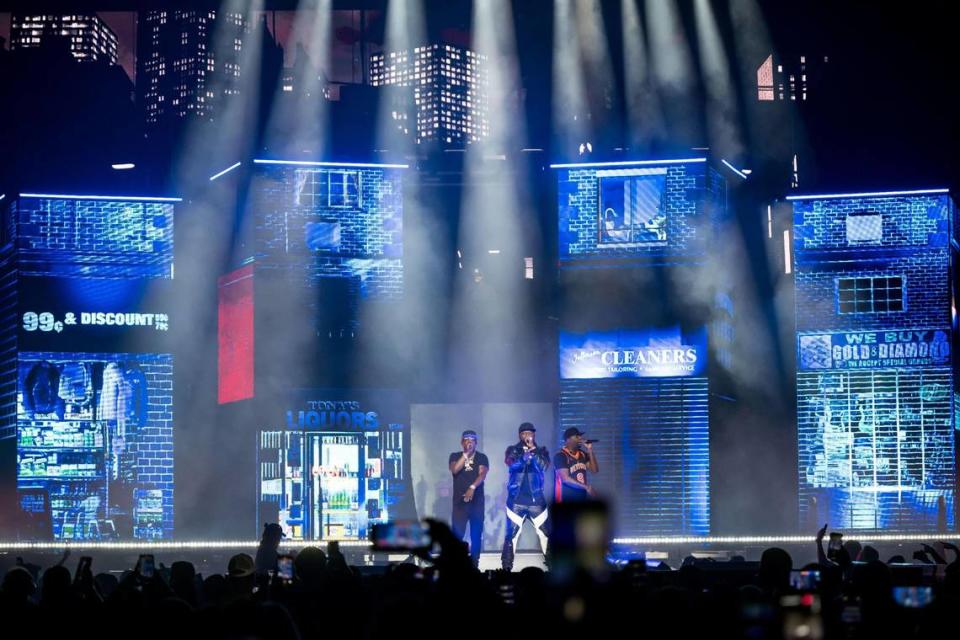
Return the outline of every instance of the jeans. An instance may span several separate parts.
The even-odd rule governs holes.
[[[470,530],[470,553],[474,566],[478,566],[480,554],[482,550],[482,542],[484,511],[484,498],[476,499],[465,503],[462,499],[454,500],[451,521],[453,533],[460,541],[464,537],[468,523]]]

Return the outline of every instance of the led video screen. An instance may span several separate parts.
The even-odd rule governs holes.
[[[73,540],[150,539],[170,537],[173,526],[173,421],[172,404],[173,360],[170,354],[23,352],[19,355],[17,429],[17,489],[24,522],[23,534],[41,539]]]

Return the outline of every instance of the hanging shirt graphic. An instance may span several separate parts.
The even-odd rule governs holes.
[[[74,405],[86,406],[91,402],[93,395],[92,378],[88,364],[79,362],[71,362],[64,365],[60,375],[58,394],[63,401]]]
[[[145,423],[148,403],[146,378],[139,366],[134,365],[124,370],[118,363],[109,363],[103,370],[103,384],[98,409],[100,420],[116,420],[119,426],[126,428],[139,428]]]

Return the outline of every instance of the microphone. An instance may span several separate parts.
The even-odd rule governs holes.
[[[588,439],[584,441],[584,442],[588,444],[593,444],[598,442],[601,440],[593,439]]]

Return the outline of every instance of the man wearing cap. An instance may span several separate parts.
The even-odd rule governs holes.
[[[231,557],[228,563],[227,583],[228,587],[228,600],[245,599],[250,598],[253,593],[253,589],[256,583],[255,566],[254,559],[247,554],[241,553]]]
[[[489,462],[486,455],[477,451],[477,433],[472,430],[467,430],[462,433],[461,442],[462,451],[451,453],[449,457],[449,468],[453,476],[453,503],[451,523],[454,534],[462,541],[468,524],[470,528],[470,552],[474,567],[478,565],[482,544],[484,509],[484,495],[483,484],[489,469]]]
[[[596,497],[596,493],[588,481],[587,472],[594,474],[599,472],[598,462],[592,453],[593,442],[581,439],[584,433],[575,427],[570,427],[563,433],[564,447],[555,455],[554,462],[556,478],[555,487],[555,502],[569,502],[583,500]]]
[[[515,553],[525,519],[530,519],[538,536],[543,553],[546,554],[549,531],[548,512],[544,492],[544,474],[550,463],[549,451],[544,447],[538,447],[535,440],[536,429],[532,423],[526,422],[519,426],[519,442],[507,448],[505,455],[505,462],[509,470],[508,493],[506,505],[507,524],[506,533],[501,559],[503,569],[507,571],[512,570]]]

